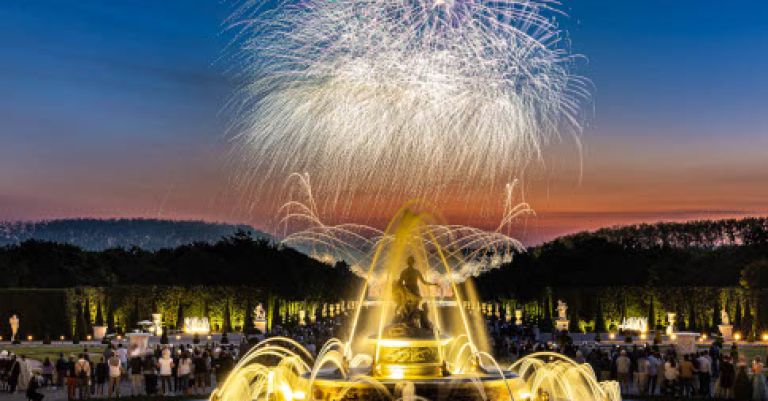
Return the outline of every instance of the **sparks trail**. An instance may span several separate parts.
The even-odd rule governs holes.
[[[266,198],[273,194],[289,173],[309,171],[316,186],[327,191],[320,203],[347,208],[352,200],[344,193],[365,193],[398,205],[405,199],[437,199],[499,192],[532,161],[540,159],[543,145],[563,133],[580,133],[582,103],[589,97],[587,80],[570,73],[576,56],[569,54],[564,36],[554,17],[560,15],[557,2],[546,0],[306,0],[281,2],[274,8],[260,1],[250,1],[231,18],[231,26],[241,34],[240,59],[242,85],[232,105],[237,117],[232,128],[246,164],[240,183]]]

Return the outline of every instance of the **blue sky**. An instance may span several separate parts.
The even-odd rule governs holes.
[[[271,211],[244,212],[231,204],[223,105],[231,91],[224,49],[231,37],[222,23],[232,10],[233,2],[184,0],[76,1],[6,0],[0,3],[0,41],[3,51],[0,68],[0,219],[30,219],[79,216],[144,216],[239,221],[262,225]],[[569,17],[560,17],[575,50],[588,58],[578,69],[594,83],[594,113],[581,140],[585,147],[582,181],[573,178],[572,163],[558,171],[559,152],[550,172],[537,177],[544,185],[535,185],[529,199],[540,212],[538,237],[610,223],[657,219],[661,216],[706,216],[729,212],[759,214],[768,211],[768,23],[768,2],[662,1],[613,1],[579,0],[563,3]],[[614,216],[609,219],[595,219],[595,215]]]

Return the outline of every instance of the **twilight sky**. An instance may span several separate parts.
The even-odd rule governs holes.
[[[89,216],[105,217],[134,216],[244,222],[262,228],[271,227],[273,210],[242,207],[249,203],[234,187],[222,108],[232,90],[224,48],[231,38],[222,25],[233,4],[216,0],[82,0],[74,2],[35,0],[6,0],[0,3],[0,43],[3,49],[0,70],[0,221]],[[568,140],[549,150],[545,166],[526,180],[526,197],[539,215],[526,221],[519,233],[528,244],[559,234],[614,224],[698,218],[768,214],[768,23],[768,2],[751,0],[734,7],[718,1],[633,1],[579,0],[564,2],[573,50],[589,57],[579,72],[594,81],[594,113],[583,135],[583,169],[579,180],[579,163]],[[484,221],[464,221],[461,208],[444,212],[449,221],[493,226],[495,217]]]

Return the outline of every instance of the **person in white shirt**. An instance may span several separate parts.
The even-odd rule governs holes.
[[[664,389],[663,393],[674,396],[678,395],[677,387],[678,387],[679,370],[679,366],[674,358],[668,358],[664,365]]]
[[[626,394],[629,393],[631,384],[630,379],[631,359],[627,356],[627,352],[625,350],[621,350],[620,355],[616,358],[616,362],[615,362],[618,379],[621,389],[622,393]]]
[[[192,372],[192,360],[188,352],[184,351],[179,359],[179,364],[177,373],[178,377],[179,386],[178,390],[182,395],[186,395],[188,392],[189,384],[190,380],[190,376]]]
[[[170,350],[166,347],[162,352],[162,357],[158,360],[157,365],[161,382],[162,394],[166,395],[170,392],[172,388],[171,386],[172,370],[174,366],[173,360],[170,355]]]
[[[109,379],[108,390],[108,397],[111,398],[115,394],[119,399],[120,395],[120,381],[123,371],[121,362],[119,358],[115,353],[108,360],[107,364],[108,364]]]
[[[122,368],[122,372],[127,373],[128,363],[128,352],[127,348],[123,347],[123,343],[119,344],[116,352],[120,362]]]

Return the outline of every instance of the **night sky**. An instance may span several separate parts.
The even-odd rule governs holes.
[[[0,42],[3,48],[0,70],[0,220],[30,220],[82,216],[113,217],[126,216],[197,219],[248,223],[269,229],[275,211],[241,207],[248,202],[232,183],[231,144],[225,131],[228,116],[221,112],[233,89],[227,45],[232,39],[223,22],[233,9],[232,2],[183,0],[79,1],[6,0],[0,3]],[[610,224],[768,214],[768,18],[768,2],[753,0],[734,4],[712,1],[614,1],[581,0],[565,2],[562,23],[569,31],[573,50],[588,57],[578,71],[594,83],[594,112],[581,139],[584,149],[581,164],[569,139],[547,151],[545,168],[527,178],[526,198],[538,212],[538,217],[528,220],[519,234],[530,244],[563,233]],[[491,226],[495,221],[466,221],[459,209],[445,213],[451,221]]]

